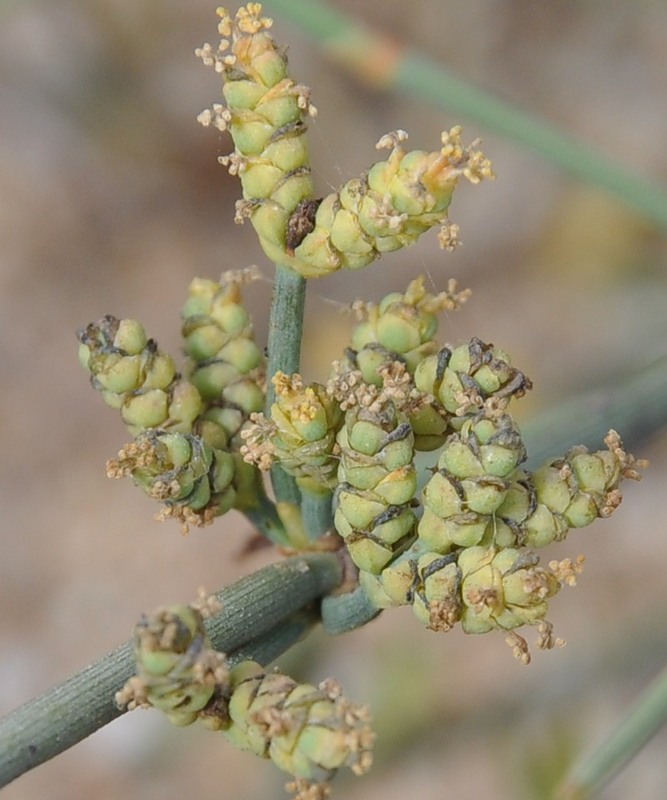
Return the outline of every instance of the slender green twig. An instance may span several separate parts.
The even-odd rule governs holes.
[[[380,611],[370,600],[365,592],[360,586],[352,591],[344,594],[327,596],[323,599],[321,607],[322,623],[327,633],[334,635],[351,631],[364,625],[379,615]]]
[[[333,495],[333,491],[316,492],[302,491],[302,502],[301,507],[304,527],[310,539],[314,541],[331,529],[333,525],[332,499]]]
[[[269,319],[268,344],[268,359],[267,372],[270,379],[279,370],[289,375],[299,371],[306,287],[306,280],[296,272],[287,267],[276,265],[274,290]],[[273,385],[269,382],[266,406],[268,411],[274,401],[275,391]]]
[[[282,521],[278,515],[275,505],[266,495],[263,491],[257,495],[257,506],[243,509],[243,513],[247,518],[268,540],[277,545],[283,547],[289,547],[291,543]]]
[[[611,386],[599,387],[576,396],[538,414],[534,419],[522,424],[522,433],[529,457],[528,467],[532,469],[551,457],[561,455],[575,444],[583,444],[592,449],[597,449],[610,427],[620,431],[626,447],[633,449],[667,424],[667,355],[646,366],[636,373],[622,377]]]
[[[667,721],[667,668],[666,666],[608,738],[591,754],[576,766],[558,794],[559,800],[584,800],[595,796],[626,764],[640,749]]]
[[[317,553],[290,558],[253,573],[217,593],[223,609],[205,623],[214,648],[230,654],[235,661],[246,655],[264,662],[274,658],[301,638],[312,623],[309,616],[295,616],[319,598],[331,592],[341,581],[342,571],[338,558],[332,553]],[[114,705],[113,696],[134,672],[134,661],[131,642],[127,642],[41,696],[28,702],[0,720],[0,786],[4,786],[22,774],[69,748],[123,713]]]
[[[267,665],[280,656],[306,636],[320,621],[319,611],[314,605],[298,612],[285,620],[268,632],[250,641],[227,654],[227,661],[232,665],[248,660],[253,660],[263,665]]]
[[[267,0],[265,4],[268,12],[274,11],[298,26],[316,39],[336,62],[356,75],[382,89],[394,89],[412,97],[419,97],[449,113],[459,115],[537,153],[548,162],[578,178],[603,188],[662,227],[667,229],[667,191],[649,180],[605,157],[597,150],[562,131],[555,126],[481,90],[452,75],[442,66],[368,29],[321,0],[311,0],[307,3],[295,3],[291,0]]]
[[[275,391],[270,379],[279,370],[289,375],[299,371],[306,284],[305,279],[287,267],[276,265],[274,292],[269,319],[267,372],[269,379],[266,406],[267,416],[275,397]],[[274,466],[271,472],[273,488],[278,501],[292,503],[298,505],[300,501],[300,493],[293,478],[285,473],[279,466]]]

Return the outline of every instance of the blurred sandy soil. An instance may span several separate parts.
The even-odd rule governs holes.
[[[225,137],[196,125],[195,114],[218,98],[218,80],[193,57],[193,48],[215,37],[214,3],[165,0],[28,0],[0,5],[0,349],[0,428],[2,432],[0,547],[0,708],[4,713],[126,639],[139,613],[163,602],[191,599],[199,584],[214,589],[274,558],[271,553],[239,557],[250,532],[241,519],[230,519],[183,539],[175,525],[153,523],[153,505],[127,482],[107,482],[103,463],[126,440],[122,425],[92,392],[76,359],[75,329],[105,313],[140,318],[165,349],[178,352],[180,307],[190,278],[259,262],[268,278],[251,291],[260,338],[264,333],[271,272],[251,233],[231,222],[238,188],[215,159],[231,148]],[[551,617],[569,644],[565,650],[537,656],[529,669],[515,663],[501,637],[434,636],[400,610],[339,641],[318,637],[284,662],[302,678],[340,677],[351,696],[373,703],[379,735],[377,766],[367,778],[339,782],[338,798],[532,800],[550,796],[549,786],[576,752],[602,737],[667,656],[665,569],[667,545],[664,493],[667,460],[664,435],[643,449],[653,464],[642,484],[628,486],[626,503],[610,521],[574,536],[552,555],[588,555],[580,586],[557,597]],[[598,380],[612,379],[665,353],[667,338],[666,237],[609,197],[574,182],[507,142],[468,123],[468,138],[481,135],[499,176],[493,184],[460,189],[452,209],[466,245],[453,255],[442,254],[429,235],[407,254],[395,254],[357,275],[335,275],[311,286],[304,372],[319,379],[345,342],[348,323],[337,309],[359,296],[375,300],[423,272],[438,289],[453,275],[475,295],[462,312],[443,321],[442,338],[456,344],[475,334],[506,348],[537,385],[524,404],[527,415]],[[460,76],[553,121],[629,167],[664,184],[667,178],[667,6],[661,2],[421,0],[411,3],[339,0],[334,3],[441,61]],[[173,730],[158,714],[137,712],[6,788],[5,799],[243,800],[283,796],[282,777],[206,732]],[[275,35],[288,44],[295,75],[312,86],[320,115],[311,132],[313,158],[321,191],[364,169],[375,158],[374,143],[387,130],[407,128],[414,147],[434,147],[440,130],[460,121],[412,101],[362,88],[323,59],[320,48],[277,19]],[[603,795],[610,800],[664,798],[667,773],[664,731]]]

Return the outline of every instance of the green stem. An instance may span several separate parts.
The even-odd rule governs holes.
[[[243,645],[226,656],[231,666],[247,660],[256,661],[264,666],[269,664],[305,637],[320,621],[319,610],[312,606],[298,612],[282,622],[279,626]]]
[[[367,82],[371,80],[377,87],[397,90],[412,98],[419,97],[448,113],[460,115],[537,153],[546,161],[578,178],[603,188],[662,227],[667,229],[667,191],[649,180],[636,175],[635,171],[601,155],[598,150],[578,140],[546,121],[529,114],[457,78],[440,65],[371,31],[321,0],[299,3],[292,0],[266,0],[267,12],[275,11],[315,38],[336,62]]]
[[[360,586],[348,593],[328,596],[323,599],[321,607],[322,623],[324,628],[328,634],[335,635],[351,631],[367,623],[380,614],[380,610],[371,602],[366,593]]]
[[[270,566],[240,580],[217,593],[223,609],[205,623],[214,648],[237,657],[254,657],[261,661],[275,657],[301,637],[306,629],[305,619],[293,616],[335,589],[342,579],[341,564],[334,553],[317,553],[294,557]],[[113,701],[114,695],[135,672],[132,642],[126,642],[109,654],[45,693],[23,705],[0,720],[0,786],[4,786],[22,774],[64,751],[122,714]]]
[[[584,444],[590,449],[599,449],[604,437],[610,428],[617,430],[622,436],[625,445],[630,451],[667,424],[667,356],[645,366],[642,370],[628,376],[623,376],[611,386],[599,387],[564,401],[553,407],[542,412],[521,426],[524,440],[529,455],[528,468],[534,469],[549,458],[561,455],[575,444]]]
[[[585,800],[596,795],[609,781],[667,721],[667,666],[661,672],[610,736],[598,749],[576,766],[558,794],[559,800]]]
[[[289,375],[299,371],[304,309],[305,305],[306,280],[290,268],[276,264],[274,291],[269,317],[267,374],[269,379],[266,404],[267,417],[275,398],[275,390],[270,380],[277,370]],[[293,478],[285,473],[278,465],[271,469],[272,484],[277,501],[300,505],[300,493]]]
[[[279,465],[275,465],[270,469],[271,481],[276,498],[278,502],[288,503],[298,507],[300,503],[300,494],[294,478],[286,473]]]
[[[268,498],[264,492],[260,492],[257,496],[257,503],[254,507],[242,509],[242,512],[258,531],[269,540],[280,547],[290,547],[290,540],[283,524],[277,512],[275,504]]]
[[[332,499],[333,491],[314,492],[301,488],[301,494],[302,498],[301,509],[304,528],[310,541],[315,541],[330,530],[333,526]]]

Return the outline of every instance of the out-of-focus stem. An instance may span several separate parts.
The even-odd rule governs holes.
[[[607,739],[592,753],[577,765],[558,793],[558,800],[584,800],[596,796],[599,792],[611,779],[667,721],[667,667],[665,667]]]
[[[561,455],[574,445],[583,444],[590,449],[596,449],[610,428],[617,430],[621,435],[627,449],[631,451],[667,424],[667,355],[646,366],[641,370],[628,376],[621,376],[614,384],[596,388],[560,402],[556,406],[545,410],[521,425],[522,435],[529,455],[528,468],[534,468],[550,458]]]
[[[275,13],[295,24],[319,42],[324,52],[341,66],[362,80],[380,89],[400,91],[412,98],[419,97],[450,114],[459,115],[532,151],[554,166],[580,179],[603,188],[662,227],[667,229],[667,191],[649,180],[605,157],[596,149],[568,134],[545,120],[530,114],[456,77],[441,65],[363,26],[322,0],[311,0],[307,3],[296,3],[291,0],[266,0],[265,5],[267,13]]]

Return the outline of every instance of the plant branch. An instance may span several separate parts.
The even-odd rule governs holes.
[[[607,739],[592,753],[578,764],[558,793],[559,800],[585,800],[596,795],[626,764],[667,721],[667,668],[663,668],[661,672],[639,699],[635,705]]]
[[[557,127],[473,86],[449,73],[443,66],[363,26],[321,0],[311,0],[307,3],[295,3],[291,0],[268,0],[265,4],[268,12],[275,11],[316,39],[330,57],[358,78],[378,88],[396,90],[413,98],[419,97],[448,113],[459,115],[535,152],[550,164],[582,180],[601,187],[663,228],[667,228],[667,191],[649,180],[605,157],[596,149],[562,131]]]
[[[318,492],[303,490],[302,495],[301,508],[304,527],[310,540],[314,541],[327,532],[333,527],[333,511],[332,506],[333,492],[328,490]]]
[[[271,542],[277,546],[286,548],[290,547],[291,543],[290,539],[283,523],[279,516],[275,505],[262,490],[258,495],[257,503],[254,507],[244,508],[241,512],[256,529]]]
[[[231,658],[251,657],[265,662],[274,658],[297,641],[307,630],[309,616],[294,616],[331,591],[341,582],[342,571],[339,559],[333,553],[317,553],[290,558],[262,569],[222,590],[216,594],[223,605],[222,610],[205,622],[214,649],[230,654]],[[4,786],[22,774],[66,750],[123,713],[113,702],[114,695],[135,672],[132,642],[126,642],[107,655],[40,696],[23,705],[0,720],[0,786]]]
[[[590,449],[597,449],[610,427],[620,432],[627,448],[634,449],[667,424],[667,355],[646,366],[638,372],[622,377],[612,385],[599,387],[558,403],[557,405],[540,413],[533,419],[521,425],[523,436],[529,456],[527,467],[533,469],[549,458],[561,455],[575,444],[584,444]]]
[[[275,390],[270,378],[279,370],[289,375],[299,371],[300,357],[305,302],[306,280],[288,267],[276,264],[274,291],[269,318],[267,372],[269,381],[266,404],[266,414],[270,417],[270,410],[275,398]],[[300,493],[293,478],[285,473],[279,466],[274,466],[271,471],[273,488],[278,501],[300,505]]]
[[[362,587],[358,586],[353,591],[338,595],[332,595],[323,599],[321,607],[322,623],[326,632],[331,635],[336,635],[351,631],[364,625],[379,615],[381,611],[371,601]]]

